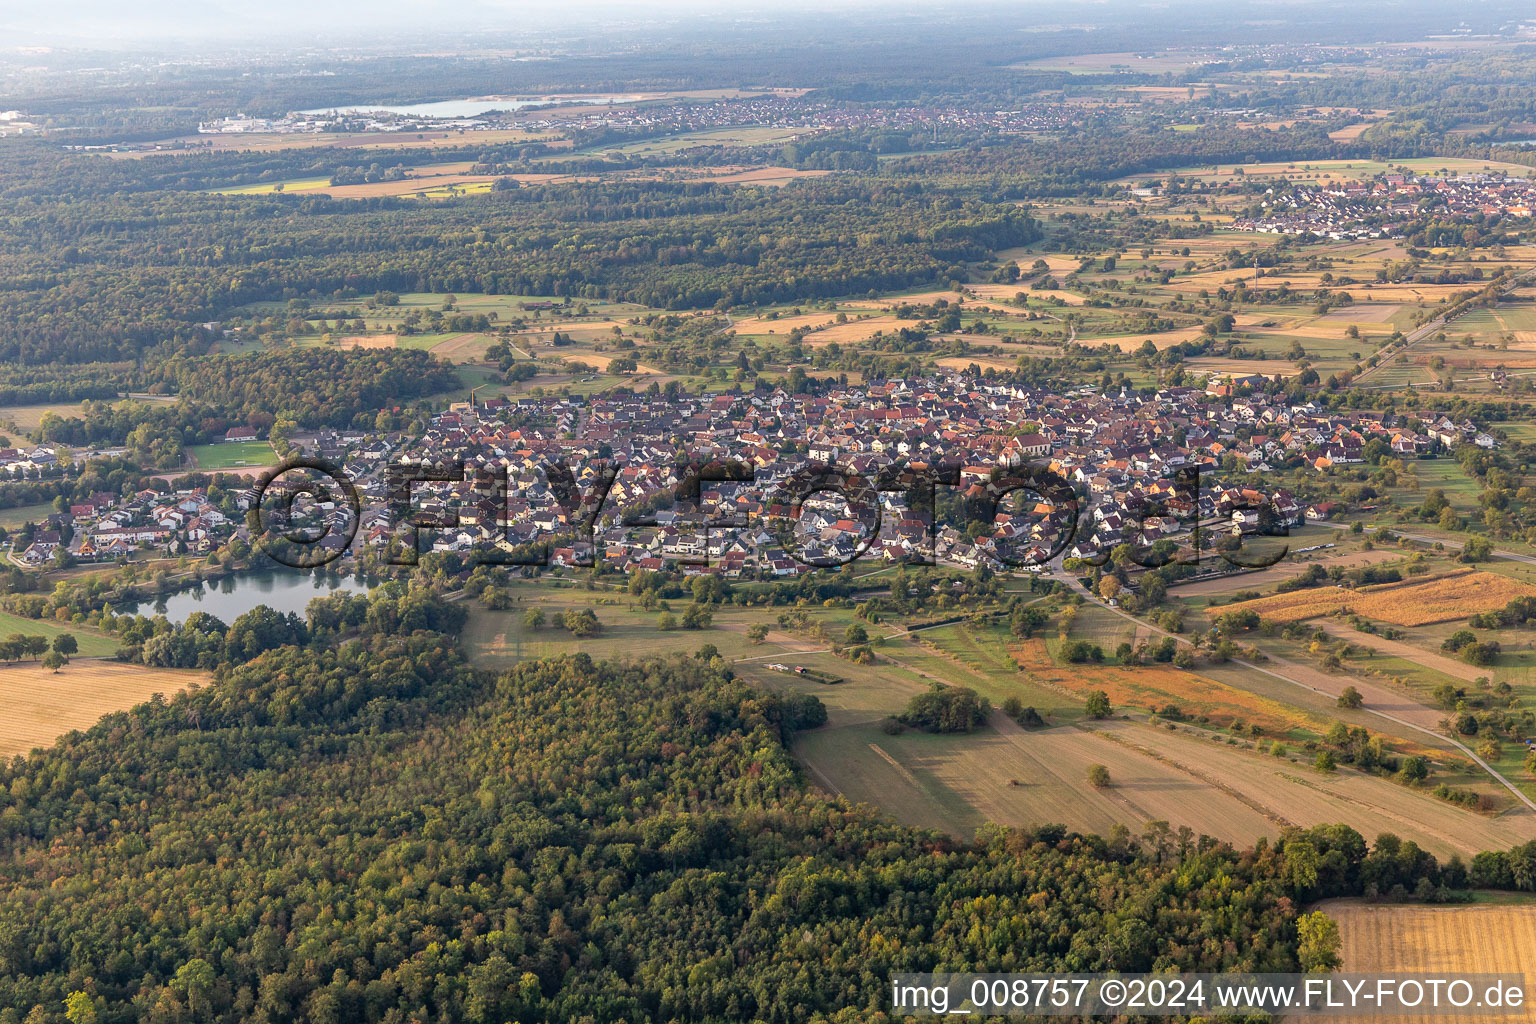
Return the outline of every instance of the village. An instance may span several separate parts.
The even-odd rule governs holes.
[[[1536,207],[1536,184],[1529,179],[1477,173],[1445,177],[1387,173],[1374,180],[1272,187],[1264,190],[1262,215],[1236,219],[1236,229],[1262,233],[1319,236],[1335,239],[1402,238],[1427,217],[1469,219],[1485,225],[1463,224],[1457,227],[1458,241],[1474,242],[1478,234],[1493,231],[1492,222],[1506,217],[1529,218]],[[1446,244],[1446,240],[1436,239],[1433,244]]]
[[[791,576],[864,558],[970,567],[1039,569],[1058,558],[1095,558],[1123,543],[1149,547],[1162,539],[1185,539],[1196,522],[1210,532],[1254,533],[1330,518],[1337,503],[1302,503],[1287,489],[1260,491],[1243,482],[1251,473],[1323,473],[1385,457],[1410,459],[1447,453],[1465,444],[1494,448],[1497,439],[1470,421],[1428,415],[1411,424],[1376,412],[1341,413],[1252,390],[1241,381],[1140,392],[1083,388],[1064,394],[949,374],[793,396],[781,389],[680,396],[667,404],[633,393],[458,403],[436,416],[421,437],[353,431],[307,431],[288,438],[293,454],[320,459],[356,486],[361,514],[354,525],[346,501],[294,502],[291,526],[317,526],[317,544],[335,557],[399,540],[403,517],[390,515],[391,482],[404,468],[420,478],[459,474],[460,480],[415,483],[409,518],[454,525],[420,529],[422,549],[462,552],[519,563],[718,573],[730,579]],[[253,544],[247,512],[259,500],[255,486],[178,488],[169,484],[125,497],[103,493],[59,511],[13,538],[12,560],[31,566],[208,552],[232,540]],[[851,480],[884,481],[863,500],[829,489],[808,493],[798,482],[808,466],[833,467]],[[1076,510],[1040,489],[1016,487],[1011,498],[995,489],[1025,468],[1047,471],[1073,489]],[[0,453],[13,477],[36,476],[54,455],[44,447]],[[688,465],[738,466],[733,479],[700,479],[679,488]],[[987,496],[992,490],[991,523],[968,523],[958,510]],[[77,472],[86,456],[78,455],[53,473]],[[263,508],[293,480],[278,476]],[[240,426],[227,439],[248,442],[256,432]]]

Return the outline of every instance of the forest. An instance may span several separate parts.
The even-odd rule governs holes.
[[[640,182],[607,186],[543,186],[496,192],[454,204],[425,207],[407,200],[335,200],[281,196],[243,197],[169,193],[16,201],[0,225],[0,257],[12,270],[0,288],[0,361],[24,364],[130,359],[170,338],[187,345],[203,337],[202,323],[220,319],[235,307],[259,300],[356,298],[379,290],[563,295],[630,301],[655,307],[694,308],[866,292],[947,280],[963,261],[1038,238],[1036,222],[1022,208],[945,197],[919,184],[825,179],[776,188],[732,188],[704,183]]]
[[[1468,884],[1536,887],[1536,845],[1446,864],[1392,835],[1368,841],[1345,825],[1290,830],[1247,851],[1166,827],[1086,837],[1049,824],[1025,831],[988,827],[969,842],[906,827],[810,790],[785,744],[796,724],[821,721],[805,704],[745,685],[711,652],[599,664],[582,654],[526,663],[499,675],[470,668],[454,645],[464,612],[424,585],[400,582],[361,597],[316,598],[303,622],[259,609],[229,627],[204,614],[175,629],[143,618],[118,622],[123,638],[145,661],[213,667],[211,684],[141,705],[0,768],[0,1022],[78,1021],[407,1021],[878,1021],[890,971],[1295,970],[1302,961],[1299,908],[1321,897],[1380,893],[1447,901]]]

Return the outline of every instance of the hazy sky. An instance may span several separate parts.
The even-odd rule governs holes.
[[[281,36],[341,46],[360,38],[387,35],[448,36],[482,29],[513,33],[522,28],[545,32],[618,22],[685,20],[689,18],[728,20],[743,16],[771,16],[798,10],[855,9],[880,6],[875,0],[563,0],[533,3],[523,0],[181,0],[68,0],[59,6],[0,0],[9,44],[32,45],[78,41],[121,44],[199,38],[257,41]]]

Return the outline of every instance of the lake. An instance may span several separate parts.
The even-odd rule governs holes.
[[[356,577],[336,578],[312,575],[291,570],[261,574],[245,574],[208,582],[153,603],[141,602],[135,607],[113,607],[116,612],[148,615],[163,614],[173,623],[180,623],[195,611],[206,611],[230,625],[241,615],[260,605],[266,605],[282,613],[295,612],[302,618],[310,599],[334,593],[362,594],[371,589]]]
[[[402,105],[368,104],[310,109],[298,112],[309,115],[327,114],[336,111],[352,113],[388,112],[407,117],[458,118],[475,117],[492,110],[512,110],[553,103],[570,104],[596,104],[636,102],[644,97],[636,95],[601,94],[596,95],[519,98],[494,96]]]

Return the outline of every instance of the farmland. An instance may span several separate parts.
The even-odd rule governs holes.
[[[1086,721],[1053,706],[1051,696],[1039,700],[1050,726],[1026,731],[996,712],[978,733],[956,736],[934,736],[910,731],[891,737],[878,722],[921,688],[944,663],[913,658],[908,647],[898,646],[889,653],[889,666],[830,688],[748,668],[748,677],[775,688],[809,689],[829,705],[829,725],[800,737],[795,747],[817,784],[855,800],[876,804],[906,823],[964,834],[986,820],[1019,825],[1061,820],[1073,827],[1102,831],[1117,822],[1139,826],[1158,819],[1243,844],[1287,825],[1308,825],[1345,818],[1365,832],[1392,831],[1440,853],[1470,853],[1516,840],[1530,825],[1530,814],[1491,820],[1388,781],[1354,774],[1318,775],[1301,759],[1299,746],[1282,758],[1262,752],[1268,745],[1184,725],[1157,727],[1135,720]],[[1088,764],[1106,764],[1115,785],[1102,791],[1084,781]],[[968,672],[948,674],[964,686],[974,683]]]
[[[1245,602],[1235,607],[1256,612],[1263,618],[1275,622],[1292,622],[1328,615],[1345,608],[1371,619],[1406,627],[1451,621],[1501,608],[1512,599],[1536,595],[1536,588],[1495,573],[1466,570],[1435,577],[1347,590],[1336,588],[1306,589]]]
[[[38,746],[49,746],[60,734],[94,725],[103,715],[139,704],[157,693],[168,696],[207,679],[207,673],[182,670],[150,669],[119,662],[76,659],[56,673],[34,663],[0,666],[0,758],[23,754]]]
[[[1338,923],[1342,942],[1342,970],[1349,972],[1433,976],[1439,972],[1507,973],[1526,976],[1536,958],[1536,902],[1515,901],[1467,906],[1436,907],[1364,903],[1352,900],[1333,900],[1318,907]],[[1501,1020],[1536,1020],[1536,1009],[1527,1007],[1524,1012],[1501,1016]],[[1416,1017],[1380,1017],[1392,1024],[1423,1019]]]
[[[1020,641],[994,626],[957,625],[893,634],[877,645],[876,663],[863,666],[835,656],[804,632],[786,632],[762,609],[722,606],[708,629],[665,631],[627,595],[547,582],[513,584],[512,607],[502,612],[475,608],[464,640],[476,662],[499,669],[529,658],[581,651],[595,658],[692,651],[711,643],[740,676],[768,689],[807,691],[822,700],[830,713],[826,726],[799,736],[794,746],[812,781],[827,791],[879,806],[901,821],[964,836],[986,821],[1023,825],[1057,819],[1077,828],[1103,830],[1118,822],[1138,826],[1160,819],[1243,844],[1288,825],[1308,825],[1346,818],[1369,832],[1392,831],[1439,853],[1470,853],[1516,841],[1533,817],[1513,808],[1494,818],[1438,800],[1428,792],[1357,772],[1316,773],[1307,749],[1339,714],[1376,731],[1384,724],[1308,697],[1281,682],[1224,671],[1189,672],[1170,667],[1066,666],[1053,659],[1051,642]],[[934,683],[972,687],[995,706],[1012,698],[1037,709],[1048,725],[1024,730],[995,710],[984,728],[967,735],[936,736],[910,730],[892,736],[881,723]],[[1110,644],[1128,634],[1123,619],[1085,606],[1071,635]],[[1425,748],[1423,735],[1396,736],[1386,723],[1386,738],[1407,752],[1427,751],[1450,779],[1473,785],[1446,750]],[[599,635],[580,639],[553,624],[568,609],[591,608],[603,625]],[[1084,717],[1082,699],[1091,689],[1105,689],[1120,714],[1100,722]],[[769,668],[779,661],[806,666],[844,679],[834,687]],[[813,613],[826,635],[839,634],[851,619],[835,608]],[[1085,782],[1088,764],[1108,765],[1115,785],[1101,790]],[[770,626],[765,644],[748,643],[744,632],[754,621]],[[523,619],[532,608],[544,611],[546,624],[530,628]],[[1178,721],[1148,715],[1175,708]]]

